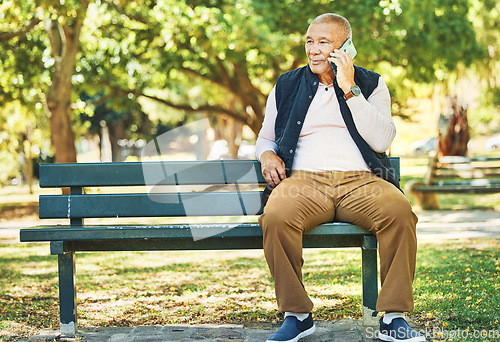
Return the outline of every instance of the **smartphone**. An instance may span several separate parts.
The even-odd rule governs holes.
[[[357,52],[351,39],[349,37],[343,44],[340,48],[339,50],[345,51],[349,52],[352,58],[353,58],[356,56]],[[337,66],[332,62],[330,62],[330,64],[336,76]]]

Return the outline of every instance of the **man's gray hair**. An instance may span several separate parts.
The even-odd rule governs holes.
[[[348,38],[352,38],[352,32],[350,24],[348,20],[344,17],[340,15],[333,13],[326,13],[320,15],[313,19],[313,20],[310,25],[315,24],[330,23],[338,25],[344,31],[346,39]]]

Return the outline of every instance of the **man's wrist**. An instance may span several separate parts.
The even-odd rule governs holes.
[[[265,157],[266,153],[267,155],[269,151],[270,152],[274,154],[276,154],[274,150],[270,149],[268,149],[264,151],[258,156],[258,160],[261,161],[262,157]]]
[[[344,95],[350,92],[352,87],[353,86],[357,84],[353,83],[355,82],[351,83],[350,82],[349,86],[341,88],[344,93]]]
[[[353,97],[358,96],[361,94],[361,89],[355,84],[353,85],[352,85],[347,93],[344,90],[344,99],[347,100],[348,100]]]

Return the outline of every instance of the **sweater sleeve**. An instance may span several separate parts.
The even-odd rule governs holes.
[[[380,76],[378,85],[367,100],[363,95],[353,97],[347,101],[347,103],[352,113],[354,122],[358,131],[363,138],[375,152],[384,152],[389,148],[396,135],[396,130],[394,122],[391,115],[391,104],[389,91],[385,82]]]
[[[275,142],[275,122],[277,115],[277,110],[275,92],[275,88],[274,86],[268,97],[266,107],[264,120],[256,142],[256,155],[258,160],[260,160],[260,157],[265,151],[270,150],[276,152],[277,145]]]

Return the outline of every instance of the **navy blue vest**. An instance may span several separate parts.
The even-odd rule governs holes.
[[[319,85],[319,79],[310,69],[308,65],[283,74],[278,79],[275,90],[276,94],[277,114],[275,125],[275,141],[277,145],[277,154],[284,162],[288,176],[291,171],[298,139],[306,114]],[[335,78],[334,87],[343,119],[351,136],[359,149],[365,161],[374,174],[388,181],[399,188],[399,181],[392,171],[389,159],[386,154],[373,151],[359,133],[354,123],[352,114],[344,98],[344,93],[339,87]],[[365,98],[369,97],[378,85],[380,75],[367,69],[355,66],[354,81],[360,88]]]

